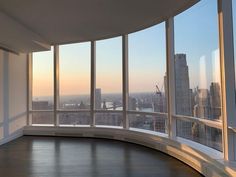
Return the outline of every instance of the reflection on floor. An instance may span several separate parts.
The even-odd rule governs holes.
[[[53,137],[45,137],[25,136],[1,146],[0,147],[0,176],[3,177],[155,177],[200,177],[201,175],[190,167],[171,157],[158,151],[134,144],[110,140],[99,139],[77,138]]]

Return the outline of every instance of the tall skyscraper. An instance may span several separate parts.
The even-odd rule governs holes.
[[[95,109],[101,109],[101,102],[102,104],[101,95],[101,88],[96,88],[95,91]]]
[[[180,115],[191,116],[192,116],[191,94],[191,91],[189,83],[189,76],[188,67],[186,59],[186,54],[176,54],[175,57],[175,92],[176,110],[176,114]],[[177,130],[178,136],[189,138],[192,138],[192,125],[194,125],[190,122],[177,121]]]
[[[186,54],[176,54],[175,57],[175,84],[176,102],[176,114],[184,115],[188,116],[192,116],[191,103],[191,95],[189,83],[189,75],[188,68],[186,60]]]

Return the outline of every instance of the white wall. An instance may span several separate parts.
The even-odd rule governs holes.
[[[15,55],[4,51],[4,52],[0,50],[0,144],[4,143],[17,137],[22,135],[22,127],[26,126],[27,111],[26,103],[27,95],[26,90],[27,86],[26,73],[27,65],[26,54]]]

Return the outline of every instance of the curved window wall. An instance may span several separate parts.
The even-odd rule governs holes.
[[[53,50],[45,52],[38,52],[33,54],[33,66],[32,109],[30,113],[32,117],[32,125],[89,126],[114,126],[118,128],[127,128],[131,130],[140,130],[150,133],[162,132],[164,136],[175,136],[197,142],[222,152],[222,100],[222,93],[220,75],[219,35],[218,26],[217,0],[202,0],[192,7],[174,18],[174,33],[172,37],[167,29],[167,25],[162,23],[138,32],[119,37],[87,43],[82,43],[59,46],[54,53],[58,55],[59,67],[53,67]],[[170,69],[171,61],[174,63],[174,78],[168,75]],[[59,76],[53,89],[53,72],[59,74]],[[175,109],[168,111],[170,104],[167,100],[173,100]],[[234,27],[236,23],[235,15],[236,11],[235,3],[233,0]],[[169,61],[169,52],[175,50],[172,54],[173,60]],[[58,103],[54,107],[53,96]],[[170,45],[171,41],[175,41],[175,45]],[[166,38],[171,39],[167,44]],[[45,78],[40,80],[41,75]],[[171,82],[174,88],[170,87]],[[165,50],[170,48],[174,50]]]

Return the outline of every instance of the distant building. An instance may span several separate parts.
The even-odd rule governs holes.
[[[175,81],[176,105],[176,113],[181,115],[192,116],[191,103],[191,94],[189,82],[189,75],[187,63],[186,58],[186,54],[176,54],[175,57]]]
[[[220,87],[219,83],[213,82],[212,82],[210,86],[210,91],[207,89],[202,89],[196,88],[194,92],[194,101],[193,116],[195,117],[213,120],[214,119],[220,119],[221,115],[221,102],[220,91]]]
[[[210,97],[208,89],[199,89],[198,88],[197,93],[195,97],[195,102],[197,103],[194,107],[194,117],[203,118],[209,118],[210,116],[210,101],[209,99]]]
[[[174,60],[175,58],[175,92],[176,110],[176,114],[180,115],[191,116],[192,116],[192,110],[191,95],[191,91],[189,83],[189,76],[188,67],[186,59],[186,54],[176,54]],[[192,128],[193,124],[190,122],[179,121],[177,124],[178,136],[189,138],[192,138]]]
[[[47,101],[32,101],[32,109],[35,110],[48,110],[49,108],[49,102]]]
[[[210,86],[210,100],[211,114],[210,119],[220,119],[221,115],[221,106],[220,87],[219,83],[213,82],[212,82]]]
[[[128,110],[136,110],[137,108],[137,106],[136,99],[132,97],[129,97],[128,102]]]
[[[102,109],[106,110],[107,109],[106,102],[104,99]]]
[[[101,88],[96,88],[95,91],[95,109],[101,109],[101,102],[102,104],[101,95]]]
[[[40,112],[36,112],[32,114],[32,124],[53,124],[53,113]],[[35,110],[49,110],[53,108],[51,107],[53,106],[49,105],[49,101],[32,101],[32,109]]]
[[[78,107],[80,109],[86,109],[86,106],[83,102],[82,100],[80,104]]]

